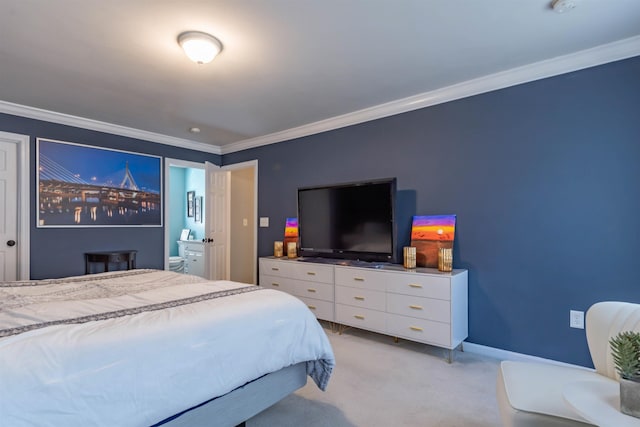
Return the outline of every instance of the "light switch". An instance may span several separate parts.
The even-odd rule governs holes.
[[[260,217],[259,224],[260,227],[269,227],[269,217]]]
[[[247,218],[243,218],[243,226],[247,227],[246,226],[248,225],[248,221]]]

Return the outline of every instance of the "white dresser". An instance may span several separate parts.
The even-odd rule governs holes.
[[[429,268],[405,269],[400,265],[383,264],[380,268],[356,267],[308,262],[299,262],[295,259],[267,257],[260,259],[260,285],[282,290],[298,297],[321,319],[433,345],[451,350],[459,346],[468,337],[468,271],[456,269],[448,273]]]
[[[318,318],[323,320],[334,321],[334,266],[330,265],[297,262],[293,260],[272,258],[260,258],[259,262],[260,280],[260,285],[269,288],[277,289],[293,295],[301,299]]]

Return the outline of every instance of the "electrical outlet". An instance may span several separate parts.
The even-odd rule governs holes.
[[[584,312],[582,311],[570,310],[570,327],[573,328],[584,329]]]

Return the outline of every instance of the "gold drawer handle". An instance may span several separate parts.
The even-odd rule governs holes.
[[[307,292],[314,293],[316,292],[316,289],[312,288],[308,288],[307,290],[309,291]]]
[[[359,281],[364,282],[365,280],[364,278],[358,277],[354,277],[355,282],[356,281]]]
[[[414,331],[417,331],[422,332],[423,330],[423,328],[418,327],[414,326],[410,326],[410,329]]]
[[[359,296],[354,296],[354,299],[361,301],[364,301],[365,299],[365,297]]]
[[[422,288],[423,286],[419,284],[416,284],[413,283],[409,284],[410,287],[415,288]]]
[[[275,267],[270,268],[274,271],[279,271],[279,268]]]
[[[316,308],[316,306],[310,305],[308,305],[308,308],[312,310],[315,310]]]
[[[354,318],[361,320],[364,320],[365,318],[364,316],[360,315],[354,315]]]
[[[277,283],[272,283],[272,286],[277,287],[281,286]]]
[[[410,308],[416,310],[422,310],[423,308],[422,306],[416,305],[409,305]]]
[[[314,272],[307,272],[307,275],[315,276],[317,274]]]

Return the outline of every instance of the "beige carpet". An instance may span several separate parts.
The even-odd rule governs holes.
[[[321,392],[310,379],[302,389],[246,422],[247,427],[297,427],[302,426],[319,427],[378,426],[489,427],[501,426],[495,394],[498,360],[470,353],[455,352],[453,364],[446,363],[446,351],[435,347],[401,340],[396,344],[391,337],[350,328],[341,335],[332,332],[325,327],[333,347],[336,358],[336,367],[326,392]]]

